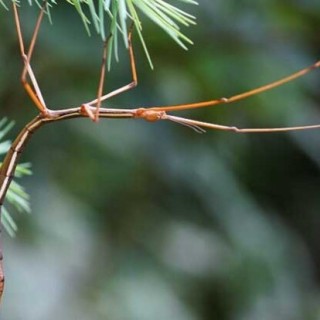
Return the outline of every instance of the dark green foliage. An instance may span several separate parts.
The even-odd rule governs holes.
[[[183,48],[187,49],[185,43],[192,44],[192,41],[184,35],[180,28],[182,26],[186,27],[195,24],[195,17],[181,9],[181,3],[196,5],[198,3],[193,0],[175,0],[176,6],[167,1],[157,0],[100,0],[96,1],[90,0],[66,0],[66,3],[70,3],[80,16],[89,35],[93,26],[104,42],[112,34],[109,45],[108,65],[110,69],[113,54],[118,61],[119,49],[118,51],[119,41],[119,36],[123,41],[126,47],[128,47],[128,29],[132,24],[138,35],[148,60],[151,67],[153,67],[149,53],[144,39],[142,34],[143,26],[143,21],[139,15],[142,13],[162,29],[175,41]],[[51,21],[51,9],[58,3],[54,0],[48,0],[46,3],[46,11]],[[44,1],[34,0],[28,0],[29,5],[36,3],[40,9],[43,5]],[[12,0],[20,6],[22,1]],[[0,4],[7,8],[2,0]]]

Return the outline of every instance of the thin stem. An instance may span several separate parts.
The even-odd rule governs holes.
[[[37,20],[29,48],[28,52],[26,55],[24,44],[21,27],[19,15],[16,3],[14,1],[13,4],[14,18],[16,26],[21,56],[23,60],[24,66],[21,76],[21,80],[25,89],[29,95],[32,100],[41,112],[45,114],[47,111],[46,105],[39,86],[30,64],[30,62],[35,45],[36,41],[44,14],[46,5],[47,5],[47,0],[44,1],[44,2]],[[28,83],[27,78],[27,74],[29,75],[32,85],[32,86]],[[32,88],[33,85],[34,91]]]
[[[99,108],[100,110],[102,99],[101,101],[102,96],[105,79],[106,64],[108,48],[108,43],[110,39],[111,36],[110,35],[106,41],[105,41],[103,49],[103,53],[101,69],[100,77],[97,95],[97,103],[95,112],[93,120],[96,121],[98,121],[99,113]]]
[[[297,72],[272,83],[258,87],[252,90],[250,90],[240,94],[237,94],[228,98],[224,97],[217,99],[200,102],[195,103],[181,104],[169,106],[147,107],[151,109],[157,111],[174,111],[207,107],[215,106],[216,105],[230,103],[241,100],[260,93],[267,91],[284,84],[292,81],[307,74],[315,69],[320,67],[320,61],[318,61],[312,65],[305,68]]]
[[[228,126],[210,123],[191,119],[169,115],[164,115],[161,120],[168,120],[179,123],[184,125],[188,125],[194,127],[207,128],[211,129],[227,131],[231,131],[237,133],[268,133],[277,132],[298,131],[316,129],[320,129],[320,124],[313,125],[299,126],[285,127],[263,128],[239,128],[235,126]]]
[[[104,101],[115,96],[116,96],[137,86],[138,82],[136,67],[135,62],[134,53],[132,45],[132,31],[133,25],[130,29],[128,36],[129,53],[130,65],[131,69],[132,81],[128,84],[121,87],[105,95],[100,97],[100,102]],[[94,105],[98,103],[98,99],[95,99],[91,101],[86,103],[84,104],[86,105]]]

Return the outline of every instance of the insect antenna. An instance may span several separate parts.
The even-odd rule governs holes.
[[[180,119],[178,119],[172,116],[168,115],[166,115],[164,119],[166,119],[176,123],[187,127],[193,130],[197,133],[201,134],[206,133],[206,130],[195,124],[186,123],[186,122]]]

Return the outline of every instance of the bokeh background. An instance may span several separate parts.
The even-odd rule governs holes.
[[[20,227],[16,239],[3,235],[7,284],[1,312],[3,320],[50,320],[57,319],[96,320],[214,320],[291,320],[320,318],[320,164],[319,131],[272,134],[237,134],[215,131],[200,135],[185,127],[170,123],[149,124],[141,120],[104,120],[95,124],[85,118],[46,126],[34,135],[21,160],[32,163],[34,175],[21,181],[31,195],[32,215],[14,215]],[[107,102],[106,106],[131,107],[162,105],[197,101],[235,94],[275,80],[313,63],[320,57],[320,1],[267,1],[201,0],[198,6],[182,6],[197,17],[197,26],[184,31],[196,42],[186,53],[159,29],[145,20],[144,33],[156,70],[151,71],[138,41],[134,41],[139,81],[139,87]],[[52,12],[53,26],[46,21],[43,25],[32,63],[48,105],[54,108],[78,105],[95,97],[101,59],[101,41],[94,33],[88,37],[75,10],[61,0]],[[238,103],[179,113],[185,116],[221,124],[254,127],[300,125],[320,122],[320,72],[315,71],[300,80]],[[22,66],[19,54],[12,13],[0,8],[0,116],[16,120],[16,125],[10,134],[11,139],[37,112],[18,81]],[[127,53],[123,48],[119,63],[114,63],[107,77],[106,92],[131,81]],[[38,9],[24,3],[21,10],[24,35],[30,38]]]

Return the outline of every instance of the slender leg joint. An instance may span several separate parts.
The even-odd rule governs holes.
[[[98,121],[97,114],[94,113],[88,104],[83,104],[80,108],[80,114],[84,116],[89,117],[92,121],[96,122]]]
[[[140,108],[136,110],[134,116],[136,118],[141,118],[146,120],[147,121],[154,122],[160,120],[165,119],[166,115],[165,111],[160,111],[142,108]]]

